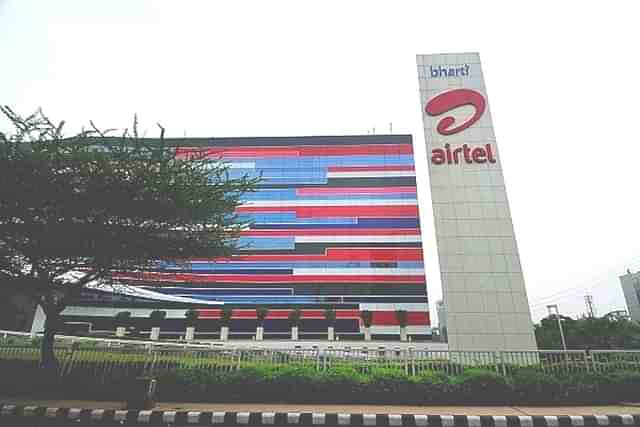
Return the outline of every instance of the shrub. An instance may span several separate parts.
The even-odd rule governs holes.
[[[510,379],[514,390],[514,399],[523,403],[536,404],[543,404],[547,402],[559,401],[562,397],[562,389],[560,381],[556,378],[550,375],[531,368],[524,368],[516,370]]]
[[[640,401],[640,373],[634,372],[617,371],[609,374],[611,383],[609,385],[612,389],[608,391],[609,395],[615,396],[616,401],[623,401],[636,402]]]
[[[316,371],[314,366],[303,366],[293,359],[287,367],[266,362],[256,362],[237,370],[229,370],[236,362],[222,356],[213,366],[203,367],[188,360],[160,355],[156,364],[163,370],[157,375],[159,401],[221,402],[262,402],[368,404],[502,404],[598,404],[619,401],[640,401],[640,372],[616,371],[601,373],[568,373],[561,375],[546,374],[533,368],[515,368],[509,377],[504,377],[493,371],[476,368],[464,370],[461,375],[452,376],[440,371],[422,371],[416,376],[408,376],[403,369],[374,367],[365,371],[360,363],[334,365],[327,371]],[[148,372],[148,355],[115,353],[79,352],[75,354],[72,369],[62,377],[62,382],[52,381],[38,369],[38,351],[30,350],[16,355],[0,354],[0,394],[16,396],[32,396],[35,389],[43,398],[94,399],[120,400],[130,380]]]
[[[155,310],[150,313],[149,318],[152,327],[159,327],[163,324],[162,323],[166,317],[167,314],[166,311],[159,310]]]
[[[132,324],[131,316],[131,312],[129,311],[122,311],[117,313],[114,317],[114,321],[116,326],[119,327],[126,327]]]
[[[393,368],[373,368],[366,376],[365,380],[366,390],[365,396],[367,401],[373,403],[387,403],[390,399],[394,403],[399,403],[403,401],[407,403],[419,403],[421,396],[415,393],[415,383],[410,376],[406,374],[404,370]]]
[[[614,382],[608,373],[577,373],[558,375],[558,379],[562,385],[563,393],[563,398],[567,403],[576,404],[601,403],[611,403],[619,400],[615,392],[611,392],[616,389]]]
[[[452,384],[459,386],[460,396],[465,402],[483,404],[504,404],[512,401],[511,390],[506,378],[493,371],[479,368],[471,368],[464,371],[462,376],[455,378]]]

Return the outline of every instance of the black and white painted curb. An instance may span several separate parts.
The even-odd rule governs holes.
[[[67,422],[72,421],[90,423],[154,424],[159,425],[175,424],[253,426],[337,426],[375,427],[555,427],[640,426],[640,415],[539,416],[482,416],[395,414],[306,413],[244,412],[213,412],[91,409],[26,406],[6,404],[0,406],[0,425],[14,420],[24,422],[26,418],[41,422]]]

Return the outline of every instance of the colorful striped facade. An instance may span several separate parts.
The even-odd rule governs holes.
[[[198,306],[204,319],[218,319],[221,304],[232,306],[236,330],[255,331],[256,305],[269,308],[264,331],[288,331],[287,313],[294,308],[302,309],[302,331],[326,331],[323,310],[330,307],[337,311],[337,333],[356,334],[361,332],[360,311],[373,311],[373,334],[399,334],[395,310],[406,310],[408,314],[408,333],[417,336],[429,336],[430,329],[412,142],[410,135],[368,136],[186,139],[176,140],[178,156],[187,156],[191,151],[205,148],[210,156],[220,158],[229,164],[231,177],[249,176],[263,177],[256,192],[246,194],[236,213],[253,223],[241,235],[234,256],[222,259],[192,259],[182,263],[162,262],[155,271],[138,274],[123,272],[118,274],[118,279],[136,287],[139,298],[155,302],[160,309],[163,304]]]

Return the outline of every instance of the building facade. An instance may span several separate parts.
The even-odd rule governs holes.
[[[62,313],[66,323],[79,325],[90,323],[93,331],[113,328],[113,316],[120,311],[131,311],[134,318],[146,318],[152,309],[167,309],[167,331],[184,332],[183,320],[185,309],[197,307],[203,320],[200,331],[216,336],[222,305],[233,308],[232,334],[249,336],[255,334],[257,306],[269,309],[265,324],[265,335],[289,335],[288,315],[295,307],[302,310],[301,334],[326,333],[325,309],[330,308],[336,311],[336,333],[345,337],[362,333],[361,311],[372,311],[372,334],[381,338],[399,335],[396,310],[408,311],[408,335],[427,340],[431,334],[423,258],[412,142],[410,135],[373,135],[365,136],[182,139],[169,142],[182,154],[194,149],[205,149],[209,155],[229,163],[231,177],[246,175],[262,178],[256,192],[246,193],[237,213],[252,224],[241,234],[236,252],[230,258],[194,259],[178,262],[162,261],[155,271],[141,273],[119,272],[116,277],[124,286],[113,293],[89,289],[81,300]]]
[[[536,348],[533,326],[506,192],[500,155],[497,147],[479,55],[475,53],[461,54],[417,55],[421,107],[427,151],[431,192],[444,302],[446,309],[449,348],[453,350],[530,350]]]
[[[620,276],[620,280],[627,306],[629,315],[632,321],[640,322],[640,272],[632,273],[628,269],[627,274]]]

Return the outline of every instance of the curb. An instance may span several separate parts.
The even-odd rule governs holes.
[[[50,421],[56,423],[65,422],[139,424],[215,425],[215,424],[239,426],[291,426],[296,425],[305,426],[410,427],[586,427],[609,426],[640,426],[640,415],[539,416],[479,416],[445,415],[381,414],[298,413],[250,412],[217,412],[130,410],[119,410],[64,408],[0,404],[0,423],[11,420]]]

